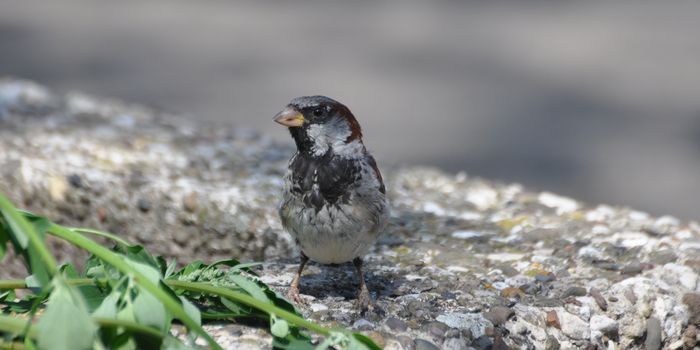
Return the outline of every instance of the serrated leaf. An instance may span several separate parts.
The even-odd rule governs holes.
[[[97,327],[91,319],[81,300],[78,299],[80,295],[74,295],[69,286],[60,280],[54,279],[54,288],[49,298],[46,310],[39,321],[37,327],[39,331],[38,342],[39,348],[57,350],[72,350],[91,349],[96,335]]]

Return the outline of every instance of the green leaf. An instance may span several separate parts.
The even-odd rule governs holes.
[[[177,263],[174,259],[169,262],[164,272],[163,273],[163,278],[166,279],[170,277],[175,272],[177,265]]]
[[[4,223],[0,216],[0,263],[3,260],[7,252],[7,244],[9,241],[9,235],[6,230]]]
[[[92,285],[84,285],[75,287],[82,295],[86,305],[88,311],[93,312],[99,307],[108,294],[96,286]]]
[[[141,324],[153,327],[162,331],[165,331],[170,328],[169,315],[168,315],[164,306],[158,299],[148,292],[142,289],[141,288],[133,303],[134,310],[136,321]]]
[[[154,267],[144,263],[133,260],[127,258],[123,260],[130,266],[147,277],[147,278],[151,283],[158,284],[160,280],[160,272]]]
[[[97,332],[97,327],[91,319],[81,300],[79,295],[75,295],[67,284],[57,277],[53,283],[53,291],[49,298],[46,310],[40,320],[37,326],[39,331],[38,342],[39,347],[43,349],[64,350],[72,350],[91,349]]]
[[[226,278],[237,285],[254,298],[261,301],[270,303],[270,301],[264,290],[258,284],[251,280],[241,275],[229,274]]]
[[[201,325],[201,314],[198,308],[188,300],[187,299],[183,297],[179,297],[182,303],[184,309],[188,316],[194,320],[200,325]]]
[[[249,308],[247,308],[249,309],[244,311],[243,306],[239,304],[231,301],[230,300],[225,298],[226,297],[220,297],[220,302],[229,310],[233,313],[242,316],[250,312]]]
[[[79,276],[78,272],[72,264],[67,263],[67,264],[62,265],[59,267],[59,271],[67,278],[78,278]]]
[[[125,302],[123,306],[118,309],[116,319],[121,320],[133,322],[136,322],[135,313],[133,303],[129,302]]]
[[[37,348],[35,344],[31,339],[30,337],[26,337],[24,341],[24,345],[26,350],[37,350]]]
[[[40,282],[40,278],[38,278],[36,274],[33,274],[26,277],[25,278],[25,282],[28,288],[41,288],[43,284]]]
[[[150,254],[143,246],[139,245],[134,245],[130,246],[118,246],[114,248],[114,251],[122,254],[131,260],[147,265],[156,269],[160,271],[160,264],[157,258]]]
[[[6,300],[13,300],[16,298],[15,291],[12,289],[8,289],[10,290],[3,290],[5,291],[0,290],[0,302],[2,302]]]
[[[360,349],[381,350],[381,348],[375,344],[373,340],[372,340],[368,337],[360,333],[352,333],[353,343],[353,344],[357,344],[362,346],[358,348]]]
[[[286,337],[289,333],[289,324],[285,320],[277,318],[273,313],[270,318],[271,324],[270,328],[272,335],[282,338]]]
[[[169,335],[164,339],[161,350],[190,350],[193,348],[188,347],[184,344],[178,339]]]
[[[92,316],[96,317],[107,318],[111,319],[116,318],[118,309],[118,304],[121,297],[119,293],[114,291],[106,296],[102,301],[98,308],[93,312]]]

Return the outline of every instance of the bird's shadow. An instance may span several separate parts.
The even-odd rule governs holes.
[[[333,298],[356,299],[359,288],[359,277],[352,263],[339,264],[335,265],[327,265],[317,264],[312,262],[310,265],[314,265],[313,272],[309,271],[303,274],[299,286],[299,290],[301,294],[308,295],[321,299],[330,297]],[[366,284],[372,295],[384,295],[386,290],[392,283],[389,279],[383,276],[375,274],[370,271],[371,266],[367,266],[364,271]]]

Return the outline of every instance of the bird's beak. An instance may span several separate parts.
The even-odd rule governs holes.
[[[302,114],[297,110],[293,107],[289,106],[283,110],[276,115],[273,119],[276,122],[282,125],[289,127],[297,127],[302,126],[305,120]]]

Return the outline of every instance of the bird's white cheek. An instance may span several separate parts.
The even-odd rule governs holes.
[[[314,143],[312,149],[315,155],[321,155],[325,154],[329,147],[329,143],[327,135],[323,127],[317,124],[313,124],[308,127],[307,131],[307,135],[312,139]]]

